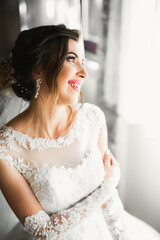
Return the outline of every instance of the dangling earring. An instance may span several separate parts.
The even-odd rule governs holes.
[[[40,88],[40,86],[42,82],[42,78],[38,78],[40,79],[36,79],[36,91],[35,98],[37,98],[39,94]]]

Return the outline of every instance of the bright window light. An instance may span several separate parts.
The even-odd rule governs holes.
[[[22,25],[21,27],[21,31],[28,30],[28,26],[26,25]]]
[[[53,0],[50,0],[46,1],[46,12],[48,19],[52,19],[54,16],[54,4]]]
[[[160,43],[157,44],[157,39],[160,39],[159,33],[160,23],[158,19],[156,19],[155,3],[151,0],[147,1],[144,0],[140,1],[132,1],[132,7],[127,8],[127,6],[123,6],[126,8],[123,12],[122,30],[120,68],[120,96],[119,100],[120,104],[120,114],[131,123],[148,125],[148,122],[151,126],[155,126],[154,118],[157,118],[160,107],[160,94],[158,93],[160,78],[160,73],[159,69],[160,67],[155,65],[160,64],[160,59],[159,55],[160,51]],[[153,114],[153,108],[156,109]],[[159,7],[159,12],[157,8],[160,15],[160,5]]]
[[[77,5],[76,5],[69,7],[67,15],[69,26],[71,28],[79,28],[80,26],[80,7],[78,3]]]
[[[20,2],[19,7],[19,11],[21,16],[26,16],[27,12],[27,7],[26,2],[22,1],[24,2]]]
[[[98,70],[100,66],[99,67],[99,63],[95,62],[96,61],[87,60],[87,68],[91,69],[92,70]]]

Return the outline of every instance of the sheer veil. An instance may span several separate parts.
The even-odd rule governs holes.
[[[8,89],[0,93],[0,127],[1,127],[9,121],[20,113],[24,111],[29,105],[29,103],[20,98],[15,95],[12,89]]]

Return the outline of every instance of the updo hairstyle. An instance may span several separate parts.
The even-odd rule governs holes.
[[[19,35],[11,52],[11,57],[0,63],[0,91],[5,88],[11,86],[16,95],[28,101],[35,95],[35,82],[33,79],[33,73],[36,72],[42,71],[44,77],[47,85],[50,91],[56,96],[58,93],[57,81],[56,80],[65,60],[68,49],[68,40],[71,39],[78,41],[80,32],[77,30],[72,30],[65,27],[65,25],[52,25],[48,26],[42,26],[23,31]],[[12,73],[10,74],[3,74],[6,73]]]

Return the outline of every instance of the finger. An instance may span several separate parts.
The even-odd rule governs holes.
[[[110,158],[110,163],[111,167],[113,164],[113,160],[114,159]]]
[[[107,149],[104,154],[103,161],[104,164],[106,160],[106,159],[110,158],[109,153],[109,151]]]
[[[108,150],[110,149],[106,150],[104,154],[103,163],[105,163],[106,159],[109,158],[110,158],[110,150]]]
[[[110,149],[107,149],[105,152],[106,155],[109,156],[111,152],[110,153]]]
[[[110,156],[105,156],[104,161],[104,166],[108,168],[109,166],[110,168],[111,164],[110,159],[111,161]]]
[[[102,207],[104,210],[106,208],[106,204],[103,204]]]
[[[110,153],[112,161],[112,165],[119,165],[119,163],[116,159],[112,153]]]
[[[112,153],[111,152],[109,148],[105,153],[108,157],[109,155],[110,160],[109,164],[112,166],[114,162],[113,158],[114,160],[114,157]]]
[[[105,163],[108,158],[108,156],[104,155],[103,162],[104,166],[105,164]]]
[[[118,166],[119,164],[119,163],[116,159],[111,157],[112,159],[112,165]]]

